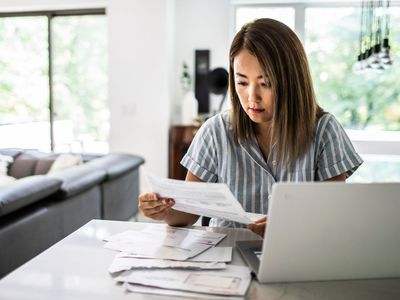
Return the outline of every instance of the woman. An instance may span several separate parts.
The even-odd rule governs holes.
[[[306,55],[301,43],[294,32],[284,24],[272,19],[260,19],[247,24],[236,34],[230,49],[229,83],[232,107],[231,111],[218,114],[205,122],[196,135],[188,151],[180,163],[188,169],[186,180],[191,181],[222,182],[227,184],[246,212],[267,214],[269,200],[273,183],[280,181],[344,181],[361,165],[362,160],[356,152],[342,127],[332,115],[323,111],[317,104]],[[193,225],[199,216],[172,209],[173,199],[162,198],[153,193],[146,193],[139,196],[139,208],[145,216],[158,220],[163,220],[170,225]],[[263,235],[267,220],[265,218],[247,227],[257,233]],[[238,226],[238,224],[225,220],[211,219],[210,226]]]

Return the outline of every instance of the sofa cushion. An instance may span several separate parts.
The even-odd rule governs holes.
[[[23,149],[13,148],[2,148],[4,149],[0,149],[0,154],[13,157],[14,159],[23,152]]]
[[[9,171],[9,175],[16,178],[21,178],[29,176],[35,175],[35,171],[37,162],[42,159],[50,155],[47,153],[40,152],[36,150],[28,150],[18,156],[17,156],[15,160],[10,167]]]
[[[103,154],[84,153],[80,154],[83,164],[84,163],[91,161],[95,159],[97,159],[104,156]]]
[[[5,215],[17,210],[22,207],[26,206],[44,198],[56,192],[60,188],[62,181],[58,179],[40,175],[32,176],[20,179],[4,187],[0,187],[0,216]]]
[[[37,162],[35,159],[23,158],[19,158],[12,164],[9,171],[9,175],[16,178],[21,178],[30,176],[34,174],[34,170]]]
[[[42,175],[47,174],[53,164],[56,158],[52,159],[44,158],[46,159],[41,159],[37,161],[34,172],[34,175]]]
[[[144,159],[140,157],[135,155],[113,153],[115,154],[109,154],[100,158],[91,161],[86,164],[96,166],[105,170],[107,174],[107,179],[113,179],[121,176],[131,170],[137,168],[144,163]]]
[[[88,189],[101,182],[106,178],[106,174],[104,170],[100,169],[97,167],[86,164],[81,164],[83,165],[76,166],[72,168],[49,174],[48,177],[56,178],[62,181],[59,194],[63,197],[69,197],[77,194]]]

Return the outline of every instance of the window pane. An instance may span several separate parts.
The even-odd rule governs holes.
[[[352,71],[359,49],[360,13],[360,7],[354,8],[307,8],[306,13],[306,22],[305,26],[306,40],[306,48],[310,62],[318,100],[325,110],[332,112],[346,128],[376,130],[400,130],[400,86],[397,81],[400,76],[400,69],[395,61],[393,66],[381,73],[357,74]],[[400,46],[400,8],[396,7],[391,9],[391,54],[398,53]]]
[[[53,84],[55,115],[55,151],[69,151],[108,152],[109,112],[107,102],[107,18],[103,15],[95,16],[79,16],[57,17],[53,19],[53,47],[54,51],[53,64]]]
[[[8,18],[0,18],[0,96],[0,147],[14,147],[35,148],[46,150],[50,150],[50,132],[48,104],[49,100],[48,77],[47,17],[10,17]]]
[[[364,163],[357,170],[346,182],[400,182],[400,156],[380,155],[363,155]]]
[[[237,7],[236,12],[236,32],[239,31],[242,26],[246,23],[255,19],[262,18],[270,18],[275,19],[284,23],[288,26],[294,31],[294,8],[290,7],[259,7],[255,6],[253,7]]]

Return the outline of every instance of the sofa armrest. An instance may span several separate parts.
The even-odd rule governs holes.
[[[128,154],[112,153],[97,159],[95,159],[87,163],[87,165],[95,166],[105,171],[108,179],[113,179],[118,177],[132,170],[137,168],[144,163],[144,159],[139,156]]]
[[[62,181],[56,178],[51,178],[41,175],[34,176],[31,176],[20,179],[4,187],[0,188],[0,216],[3,216],[44,198],[56,192],[60,188]]]

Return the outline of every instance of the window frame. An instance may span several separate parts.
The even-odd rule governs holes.
[[[361,7],[361,1],[336,1],[332,2],[312,1],[282,1],[256,0],[231,0],[231,22],[230,39],[232,40],[235,34],[236,22],[236,13],[238,8],[245,7],[269,7],[273,8],[278,7],[293,7],[295,14],[295,21],[294,21],[296,33],[303,44],[305,40],[305,24],[306,8],[324,8],[347,7]],[[390,155],[395,156],[400,155],[400,131],[385,131],[357,130],[345,129],[354,146],[360,154],[375,155]],[[400,6],[400,0],[391,1],[391,7],[396,6],[396,7]]]
[[[54,17],[76,16],[99,15],[106,15],[106,8],[89,8],[87,9],[76,9],[54,10],[27,11],[19,12],[0,12],[0,18],[19,17],[29,17],[42,16],[47,17],[47,34],[48,38],[47,42],[48,50],[48,84],[49,100],[48,107],[49,111],[50,139],[50,150],[54,151],[55,147],[54,126],[54,115],[55,117],[54,108],[53,83],[53,59],[52,25],[52,21]]]

